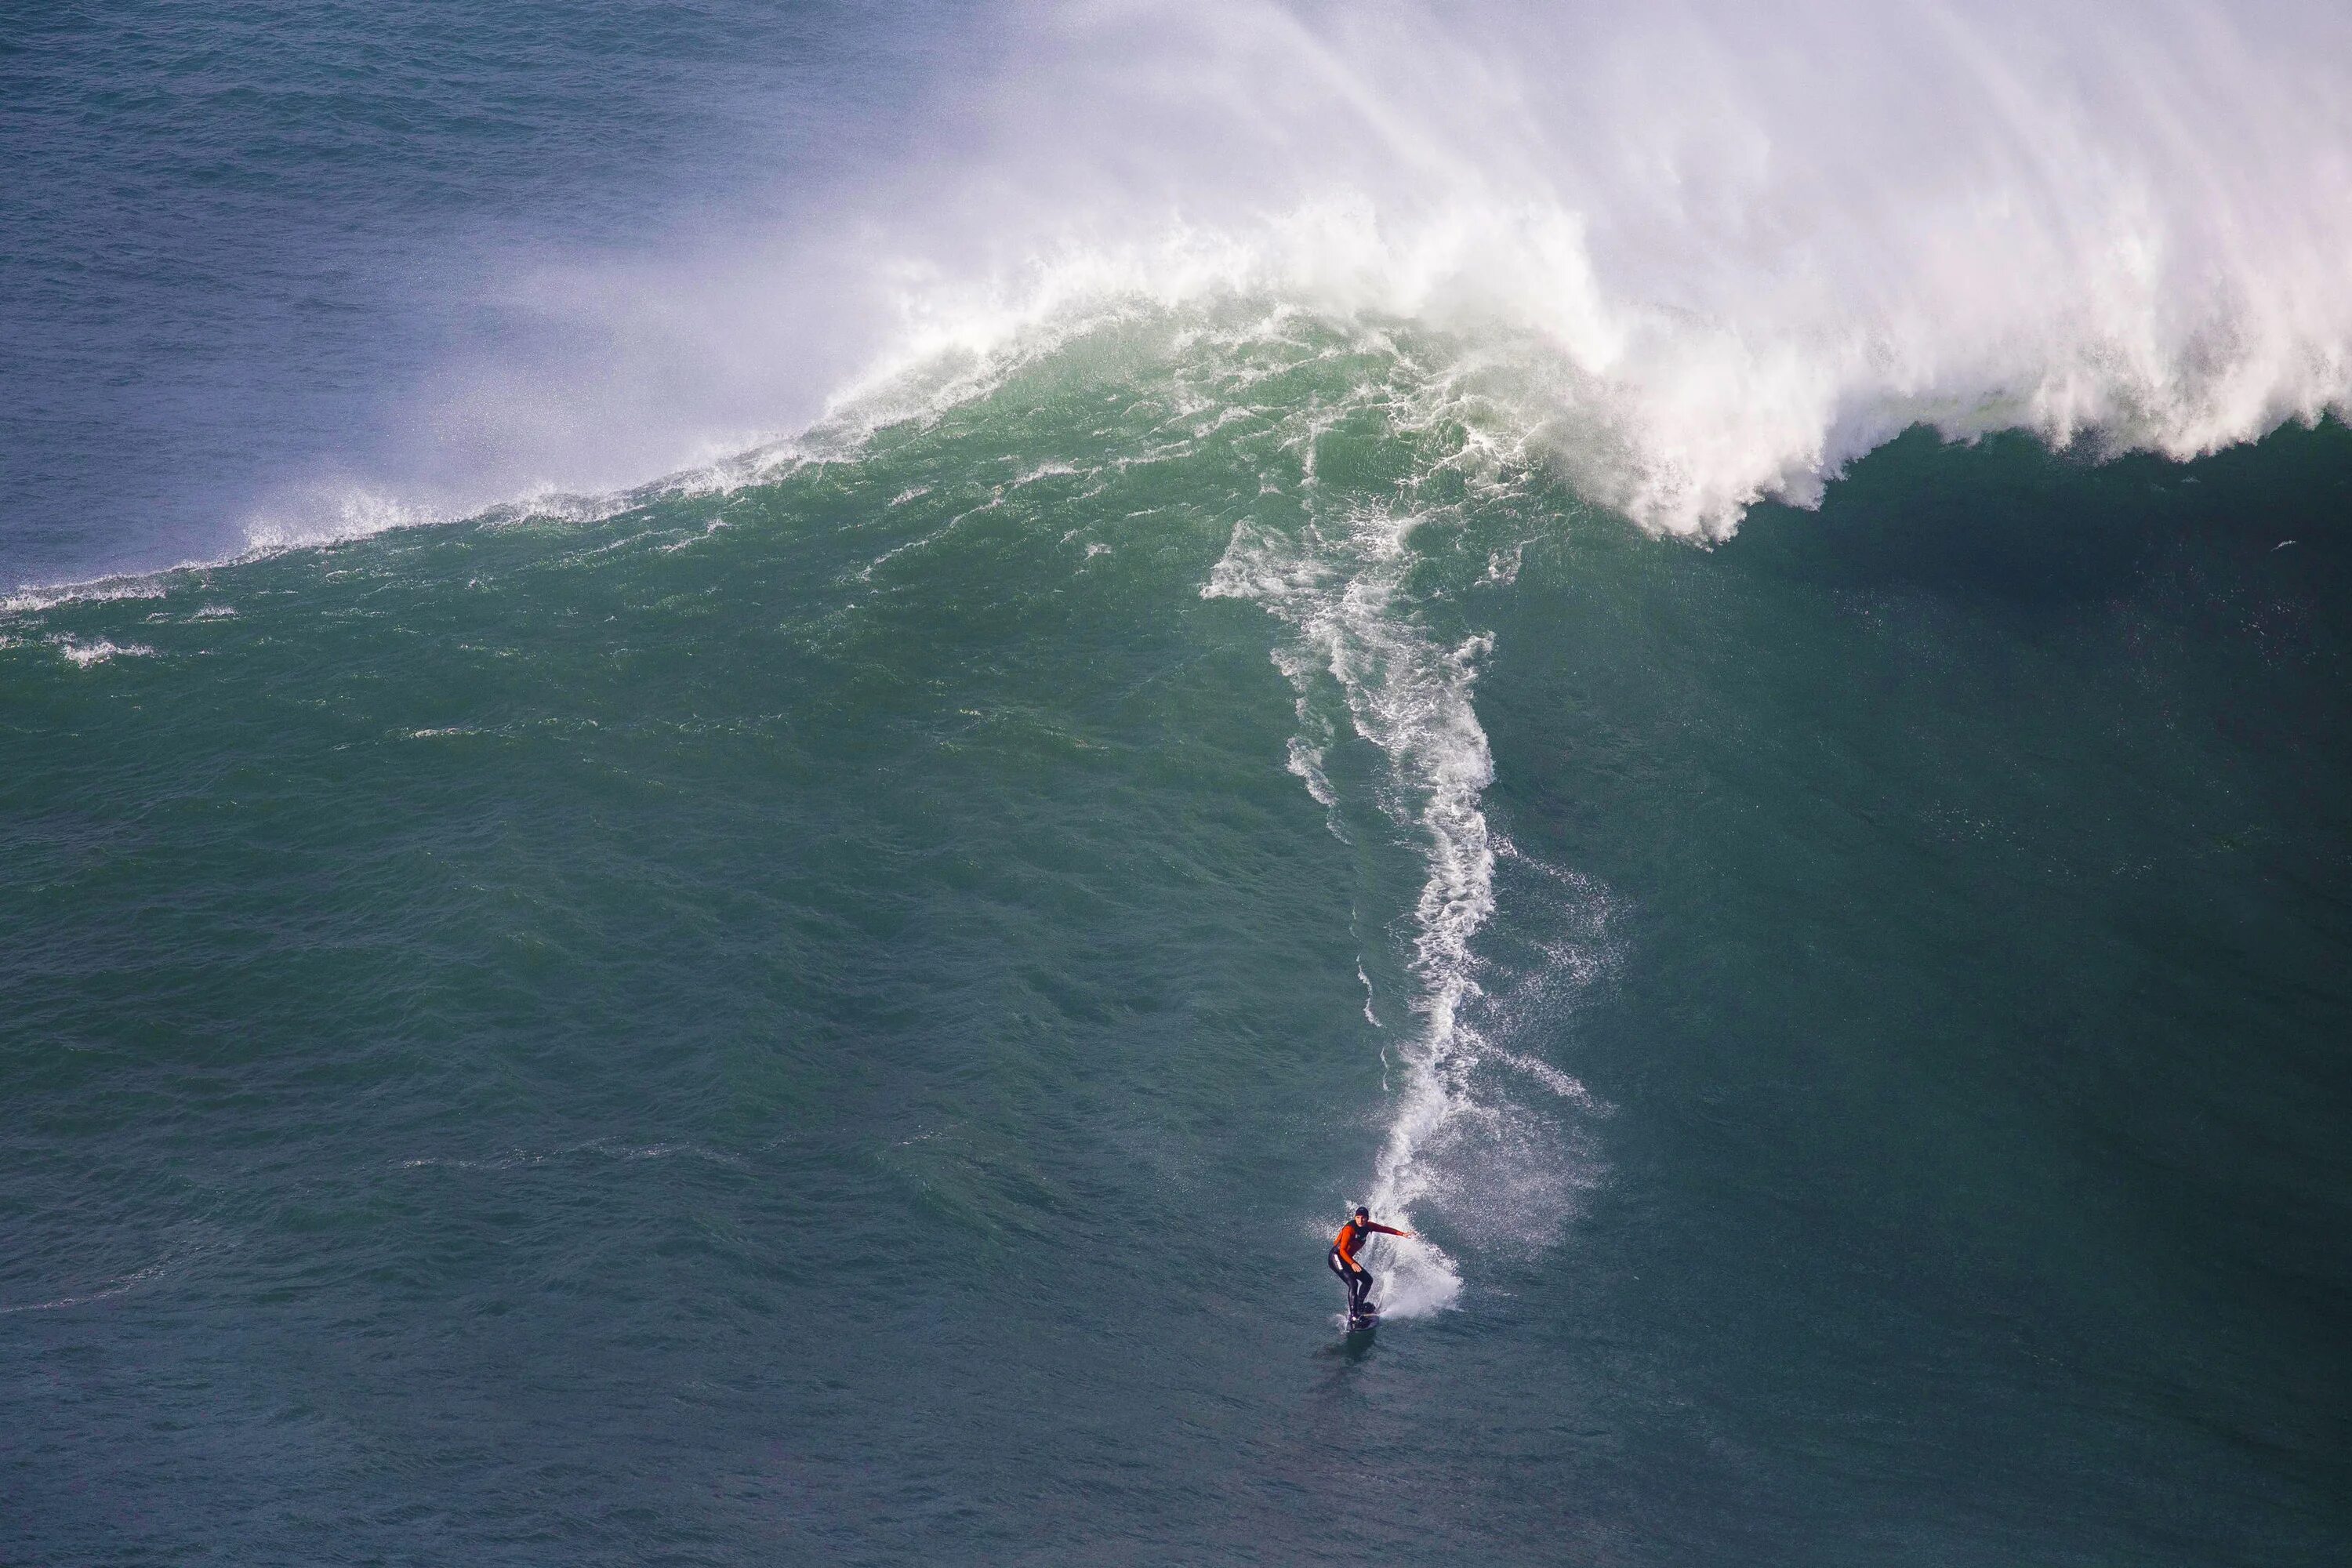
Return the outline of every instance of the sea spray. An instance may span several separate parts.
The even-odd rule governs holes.
[[[1335,315],[1395,319],[1509,346],[1528,361],[1550,447],[1586,495],[1662,531],[1722,538],[1759,498],[1811,503],[1845,464],[1916,423],[1960,438],[2022,427],[2052,442],[2189,457],[2343,406],[2352,389],[2352,319],[2339,264],[2352,236],[2352,121],[2336,87],[2352,35],[2340,6],[1989,5],[1950,11],[1838,2],[1769,12],[1709,2],[1673,8],[1386,4],[1315,11],[1233,0],[1206,6],[1067,6],[1027,69],[1036,84],[994,128],[986,237],[914,271],[897,304],[911,347],[961,349],[1129,300],[1166,306],[1256,293]]]
[[[2352,119],[2336,87],[2352,37],[2339,6],[2172,5],[2131,14],[2079,5],[1748,8],[1381,5],[1311,11],[1230,0],[1208,6],[1069,5],[1031,12],[1011,70],[964,102],[968,137],[875,179],[873,202],[778,236],[721,228],[658,262],[579,253],[529,258],[533,299],[609,359],[533,382],[532,400],[561,404],[567,381],[628,402],[634,388],[709,384],[694,430],[653,444],[708,449],[725,431],[821,426],[859,429],[987,392],[997,369],[1157,313],[1214,312],[1238,300],[1456,336],[1507,371],[1548,456],[1586,498],[1661,531],[1719,541],[1761,499],[1811,504],[1851,462],[1916,424],[1964,440],[2014,428],[2101,454],[2142,448],[2184,458],[2345,408],[2352,392],[2352,310],[2339,283],[2352,230]],[[433,421],[489,430],[515,396],[513,365],[451,366]],[[629,422],[633,446],[687,416],[657,404]],[[518,449],[499,461],[534,475],[569,470]],[[600,416],[592,401],[555,421],[578,433]],[[826,365],[815,385],[777,366]]]

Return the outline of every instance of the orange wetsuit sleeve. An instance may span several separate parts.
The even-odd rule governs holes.
[[[1402,1237],[1408,1235],[1406,1231],[1380,1225],[1374,1224],[1366,1227],[1370,1231],[1394,1236]]]

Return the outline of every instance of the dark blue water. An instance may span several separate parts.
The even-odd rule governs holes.
[[[956,9],[716,3],[599,7],[535,3],[290,5],[16,6],[0,23],[0,94],[8,101],[9,211],[0,243],[0,307],[12,325],[0,350],[0,575],[13,584],[221,554],[242,545],[246,518],[278,500],[303,522],[334,521],[309,489],[394,473],[456,496],[547,479],[497,426],[520,401],[586,397],[613,351],[609,326],[568,318],[530,269],[571,254],[622,259],[810,206],[903,146],[951,52],[967,64],[988,57]],[[479,353],[520,366],[496,410],[443,408],[436,370]],[[596,476],[578,437],[540,437],[563,448],[562,479],[637,479],[653,468]],[[782,427],[814,411],[787,400],[764,413]]]
[[[1967,284],[1904,270],[1890,175],[1808,241],[1821,265],[1889,267],[1885,297],[1843,301],[1878,353],[1849,356],[1781,311],[1805,294],[1764,232],[1748,267],[1702,265],[1695,241],[1754,173],[1719,127],[1660,110],[1563,162],[1589,222],[1608,361],[1558,230],[1369,195],[1265,229],[1141,238],[1106,193],[1209,177],[1160,135],[1170,104],[1247,100],[1197,22],[758,7],[161,8],[6,22],[0,293],[0,1561],[30,1563],[2336,1563],[2352,1542],[2352,431],[2275,415],[2326,379],[2336,299],[2301,274],[2322,172],[2255,173],[2206,194],[2262,208],[2275,301],[2161,371],[2038,339],[2050,380],[1895,385],[1919,290],[1959,326],[2049,234],[2019,218]],[[1224,8],[1209,30],[1296,71],[1300,99],[1418,39],[1393,80],[1500,89],[1503,56],[1381,24]],[[1706,150],[1682,314],[1625,285],[1605,148]],[[2150,70],[2200,44],[2215,148],[2298,100],[2294,63],[2195,9],[2134,34]],[[1817,17],[1881,66],[1909,63],[1923,99],[2078,49],[2095,12],[2008,54]],[[1421,1234],[1374,1246],[1385,1318],[1347,1337],[1321,1258],[1348,1208]],[[1683,33],[1562,14],[1635,65],[1679,49],[1696,72],[1746,25],[1695,11]],[[1472,96],[1385,121],[1402,164]],[[1085,220],[1026,254],[1042,186]],[[2107,417],[2053,450],[2061,384]],[[1318,166],[1264,113],[1266,167]],[[1070,115],[1095,141],[1032,144],[1034,115]],[[2237,427],[2193,461],[2129,449]],[[2012,201],[2048,192],[1983,141]],[[2249,60],[2279,73],[2271,100],[2238,91]]]

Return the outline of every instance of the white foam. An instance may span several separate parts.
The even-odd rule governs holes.
[[[1289,742],[1289,763],[1341,837],[1366,806],[1418,855],[1422,873],[1407,928],[1405,1021],[1388,1019],[1364,960],[1365,1018],[1381,1035],[1388,1121],[1365,1199],[1383,1220],[1409,1220],[1419,1205],[1442,1215],[1448,1233],[1485,1248],[1542,1246],[1559,1235],[1598,1163],[1561,1111],[1526,1102],[1518,1088],[1535,1084],[1572,1118],[1606,1110],[1582,1083],[1517,1043],[1530,1026],[1557,1022],[1560,1002],[1606,972],[1609,899],[1584,877],[1529,857],[1493,830],[1481,805],[1494,763],[1474,701],[1479,668],[1493,647],[1485,634],[1441,636],[1431,626],[1448,591],[1416,579],[1464,541],[1460,531],[1528,499],[1528,430],[1497,419],[1459,375],[1435,374],[1374,331],[1329,341],[1287,335],[1290,363],[1345,358],[1356,380],[1339,395],[1286,405],[1255,446],[1265,463],[1260,489],[1286,502],[1237,526],[1202,595],[1255,601],[1288,628],[1272,660],[1295,689],[1298,728]],[[1381,1244],[1375,1262],[1384,1312],[1404,1318],[1452,1306],[1464,1288],[1458,1262],[1429,1239]],[[1359,436],[1370,425],[1422,453],[1418,469],[1387,494],[1329,487],[1317,468],[1322,436],[1343,426]],[[1500,967],[1479,952],[1506,865],[1542,896],[1508,945],[1526,961]],[[1379,759],[1368,797],[1340,749],[1360,742]],[[1499,560],[1515,574],[1516,548],[1453,593],[1493,584]],[[1220,355],[1221,370],[1249,356]]]
[[[675,553],[689,548],[707,540],[729,525],[723,518],[714,518],[706,524],[700,533],[691,535],[659,547],[664,553]]]
[[[1980,0],[1965,10],[1850,0],[1769,8],[1717,0],[1659,6],[1381,0],[1302,11],[1267,0],[1072,0],[1021,12],[1010,79],[971,84],[956,145],[928,145],[834,210],[796,209],[790,233],[722,226],[657,255],[553,257],[537,246],[487,271],[499,298],[555,310],[583,363],[446,365],[416,395],[421,425],[499,449],[476,475],[570,474],[593,495],[524,495],[515,516],[590,514],[632,499],[728,489],[856,449],[873,430],[983,396],[1017,363],[1127,321],[1234,300],[1344,323],[1404,323],[1455,340],[1454,373],[1485,376],[1537,443],[1590,496],[1664,532],[1720,539],[1759,497],[1810,502],[1848,461],[1916,422],[1964,439],[1999,429],[2184,458],[2337,411],[2352,397],[2352,9],[2315,0],[2126,7],[2054,0]],[[528,488],[435,473],[421,455],[413,472],[273,507],[245,530],[250,553],[482,512],[457,489]],[[657,486],[614,491],[608,467],[675,461],[688,465]],[[806,427],[780,442],[735,433]],[[1198,409],[1202,433],[1234,410]]]
[[[0,601],[0,615],[36,615],[65,605],[102,603],[138,599],[161,599],[167,595],[159,574],[140,574],[43,586],[25,586]]]
[[[1239,526],[1202,595],[1255,600],[1286,623],[1297,640],[1274,658],[1297,691],[1301,733],[1291,741],[1291,766],[1339,829],[1339,797],[1323,763],[1338,734],[1317,703],[1319,682],[1328,679],[1341,696],[1354,733],[1378,749],[1389,765],[1379,804],[1396,823],[1418,834],[1427,872],[1415,903],[1410,969],[1418,990],[1408,1003],[1420,1023],[1397,1047],[1403,1071],[1367,1200],[1382,1219],[1407,1218],[1436,1178],[1424,1152],[1453,1121],[1482,1111],[1465,1088],[1480,1043],[1461,1017],[1465,1004],[1479,994],[1473,940],[1494,910],[1495,852],[1479,799],[1493,773],[1486,735],[1470,703],[1478,660],[1489,647],[1484,637],[1446,647],[1397,605],[1412,557],[1408,539],[1426,520],[1418,511],[1357,506],[1290,532],[1248,521]],[[1381,1270],[1383,1311],[1403,1318],[1451,1306],[1463,1288],[1456,1264],[1433,1241],[1395,1242]],[[1309,502],[1315,498],[1313,420],[1296,440]],[[1366,1017],[1379,1026],[1367,978]]]
[[[172,578],[301,549],[323,547],[369,537],[395,529],[451,521],[450,514],[404,502],[373,490],[349,489],[310,493],[271,512],[255,514],[243,523],[241,544],[226,554],[190,560],[158,569],[40,585],[25,585],[0,602],[0,614],[37,614],[66,605],[168,596]],[[210,604],[194,612],[191,620],[234,617],[234,609]]]
[[[361,540],[394,530],[451,521],[450,513],[367,489],[354,487],[313,494],[281,503],[280,509],[249,517],[244,524],[244,548],[237,560]]]
[[[154,657],[156,651],[152,647],[138,644],[117,644],[102,637],[86,641],[68,637],[59,637],[49,639],[62,658],[80,668],[86,668],[119,657],[129,658]]]
[[[1459,339],[1459,364],[1507,384],[1525,424],[1585,493],[1660,531],[1718,539],[1761,497],[1810,504],[1844,464],[1915,423],[1965,439],[2000,429],[2185,458],[2347,407],[2352,394],[2352,15],[2336,6],[2123,8],[1989,0],[1966,15],[1849,1],[1762,12],[1720,0],[1673,7],[1373,5],[1301,16],[1262,3],[1077,7],[1044,34],[1033,79],[988,144],[992,235],[898,237],[893,346],[844,401],[901,417],[986,390],[1003,366],[1143,313],[1246,299],[1342,322],[1405,321]]]

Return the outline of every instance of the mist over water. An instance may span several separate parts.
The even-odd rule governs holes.
[[[499,11],[478,80],[453,68],[423,117],[368,97],[315,99],[339,160],[383,141],[395,156],[315,181],[295,121],[249,114],[235,80],[173,74],[235,56],[232,39],[166,14],[24,31],[25,151],[54,171],[8,284],[39,330],[17,349],[14,578],[54,577],[455,515],[528,496],[607,491],[759,445],[912,368],[1034,347],[1126,310],[1258,297],[1344,319],[1402,319],[1461,335],[1465,360],[1510,382],[1525,419],[1583,494],[1656,529],[1721,538],[1760,497],[1811,503],[1843,464],[1916,423],[1957,437],[2023,428],[2054,444],[2191,456],[2339,407],[2352,375],[2352,324],[2339,283],[2352,208],[2352,140],[2336,70],[2352,41],[2328,5],[1934,5],[1312,7],[1074,5],[772,21],[715,5],[639,37],[617,20],[572,31],[527,5]],[[182,477],[142,479],[146,522],[69,521],[46,498],[100,448],[140,475],[154,442]],[[106,101],[92,81],[145,97],[131,153],[74,144],[68,116]],[[394,47],[415,16],[314,19],[319,51]],[[145,360],[136,320],[149,311],[193,331],[191,354]],[[239,169],[226,195],[190,182],[196,137]],[[292,105],[312,88],[298,52],[257,84]],[[138,279],[142,306],[110,273],[68,281],[74,243]],[[139,248],[166,219],[194,235],[168,262]],[[415,212],[445,226],[435,244],[392,233]],[[471,163],[462,93],[491,121]],[[275,230],[299,248],[271,267],[251,251]],[[310,311],[331,331],[263,330]],[[110,167],[139,184],[90,195]],[[567,104],[557,80],[599,86]]]
[[[1843,464],[1917,423],[1956,438],[2021,428],[2059,446],[2194,456],[2340,406],[2352,378],[2352,325],[2340,281],[2352,221],[2352,129],[2336,81],[2352,36],[2334,7],[1878,6],[1467,7],[1277,7],[1063,6],[1024,15],[1003,77],[952,89],[970,122],[935,158],[877,177],[873,199],[790,236],[700,257],[677,280],[587,267],[575,305],[633,346],[612,367],[624,384],[709,371],[717,341],[805,347],[814,321],[869,366],[865,384],[946,357],[1015,353],[1131,310],[1258,297],[1339,318],[1405,320],[1460,335],[1464,361],[1510,383],[1521,414],[1584,495],[1664,531],[1723,537],[1760,497],[1811,503]]]
[[[44,1562],[1349,1562],[2321,1563],[2352,1540],[2347,889],[2352,329],[2352,20],[2320,5],[1108,5],[781,10],[714,0],[681,7],[165,7],[0,24],[29,206],[0,218],[0,295],[27,325],[0,357],[0,1556]],[[1357,1202],[1420,1234],[1373,1247],[1383,1328],[1343,1341],[1322,1248]]]
[[[794,375],[747,386],[700,318],[680,317],[656,356],[631,340],[625,312],[577,309],[578,258],[657,271],[674,301],[716,234],[736,241],[816,210],[919,137],[937,52],[970,67],[992,58],[961,6],[771,5],[705,0],[660,11],[502,0],[456,16],[431,3],[294,5],[17,6],[0,18],[0,87],[13,110],[4,135],[15,169],[0,282],[0,582],[8,585],[230,555],[247,544],[353,531],[391,519],[458,515],[546,489],[625,488],[706,452],[710,438],[798,425],[822,405],[823,343],[798,341]],[[700,325],[709,363],[688,376],[679,331]]]

